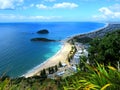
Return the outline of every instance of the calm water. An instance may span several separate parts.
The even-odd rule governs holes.
[[[104,26],[106,24],[101,23],[85,22],[45,22],[44,23],[40,22],[41,23],[0,23],[0,74],[2,74],[6,72],[8,76],[15,77],[20,76],[26,73],[31,70],[35,67],[42,63],[47,59],[54,55],[61,47],[61,43],[59,42],[31,42],[30,39],[36,37],[44,37],[52,39],[61,40],[65,39],[66,37],[71,36],[76,34],[81,33],[92,31],[99,28]],[[36,32],[41,29],[48,29],[50,33],[46,35],[40,35],[36,33]]]

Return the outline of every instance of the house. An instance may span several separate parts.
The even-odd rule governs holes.
[[[62,72],[58,72],[57,74],[58,76],[62,76],[65,72],[63,70]]]

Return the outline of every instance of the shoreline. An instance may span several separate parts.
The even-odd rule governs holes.
[[[97,32],[105,28],[109,27],[110,23],[103,23],[106,24],[102,27],[96,29],[88,32],[80,33],[75,35],[69,36],[69,37],[64,40],[67,41],[68,41],[74,38],[74,37],[85,36],[89,35],[89,34]]]
[[[27,77],[31,77],[38,74],[39,72],[40,74],[40,71],[49,67],[53,66],[58,65],[59,61],[62,61],[60,62],[65,63],[66,61],[67,56],[69,53],[71,49],[72,45],[71,46],[69,41],[75,38],[76,37],[82,38],[83,37],[89,37],[91,38],[100,37],[104,36],[107,32],[111,32],[115,30],[115,29],[114,27],[120,28],[120,24],[115,24],[105,23],[106,24],[102,27],[95,30],[92,30],[92,31],[79,34],[68,37],[61,41],[61,43],[63,43],[60,50],[54,55],[45,61],[41,64],[34,68],[29,72],[25,73],[27,74],[22,75],[27,78]],[[118,27],[116,26],[118,25]]]
[[[114,23],[116,24],[112,23],[105,23],[105,25],[103,27],[93,30],[89,32],[79,34],[71,36],[65,40],[69,40],[67,41],[69,42],[75,38],[76,38],[76,37],[80,39],[81,38],[87,37],[92,38],[92,39],[98,37],[96,38],[101,38],[102,37],[106,34],[110,32],[114,31],[118,29],[120,29],[120,23]]]
[[[66,38],[61,41],[62,45],[60,49],[56,54],[49,58],[45,61],[39,65],[34,68],[23,75],[21,75],[25,77],[25,78],[34,76],[35,75],[39,74],[41,70],[45,69],[52,66],[58,65],[59,61],[62,61],[60,62],[65,63],[67,56],[68,55],[70,51],[72,46],[71,46],[69,42],[67,42],[77,36],[87,34],[93,32],[98,31],[101,29],[105,28],[110,24],[106,23],[105,24],[104,26],[99,28],[96,30],[91,31],[91,32],[87,32],[74,35],[70,36],[71,37]],[[66,51],[62,49],[65,48],[67,51],[67,47],[70,45],[69,51],[68,51],[66,55],[65,53],[66,56],[66,59],[64,55],[63,53]],[[59,57],[59,59],[58,61],[54,59],[58,58],[56,57]],[[60,60],[61,58],[65,58],[64,60]]]
[[[34,68],[32,69],[34,70],[29,71],[23,75],[21,75],[25,77],[25,78],[34,76],[35,75],[39,74],[41,70],[46,69],[52,66],[58,65],[59,62],[66,63],[67,56],[69,53],[71,49],[72,45],[66,41],[65,41],[61,47],[61,49],[54,55],[45,61],[41,64]]]

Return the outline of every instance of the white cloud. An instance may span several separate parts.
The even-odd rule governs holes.
[[[61,18],[61,16],[29,16],[29,19],[36,20],[48,20],[57,19]]]
[[[60,3],[54,4],[53,8],[74,8],[78,7],[78,5],[74,3],[64,2],[62,3]]]
[[[50,2],[55,2],[57,0],[45,0],[43,1]]]
[[[30,4],[30,7],[34,7],[34,4]]]
[[[105,15],[111,15],[113,12],[109,9],[105,7],[103,7],[98,10]]]
[[[60,19],[63,17],[61,16],[25,16],[21,15],[7,14],[0,14],[0,21],[7,21],[5,20],[10,21],[15,21],[13,20],[22,21],[38,21],[45,20],[43,21],[50,20],[55,20]]]
[[[93,18],[95,18],[97,20],[120,20],[120,4],[115,4],[115,5],[107,7],[103,7],[99,9],[99,13],[101,14],[98,15],[94,15]]]
[[[106,20],[108,18],[104,15],[93,15],[93,18],[97,20]]]
[[[15,7],[19,5],[25,1],[22,0],[0,0],[0,9],[15,9]]]
[[[36,5],[34,4],[29,4],[31,5],[19,7],[20,10],[25,10],[31,8],[32,8]]]
[[[114,4],[114,5],[109,7],[109,9],[110,9],[116,12],[120,12],[120,4]]]
[[[36,7],[40,9],[49,9],[62,8],[74,8],[78,7],[78,5],[74,3],[64,2],[62,3],[56,3],[52,6],[48,6],[43,4],[37,4]]]
[[[16,20],[21,19],[25,19],[25,16],[20,15],[8,14],[0,14],[0,19],[3,20],[9,20],[7,21],[12,20],[18,19]]]
[[[114,1],[119,2],[120,0],[106,0],[109,1]]]
[[[40,9],[47,9],[49,7],[43,4],[37,4],[36,7]]]

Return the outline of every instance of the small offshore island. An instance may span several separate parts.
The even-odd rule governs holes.
[[[32,38],[31,41],[37,41],[50,42],[54,42],[58,40],[56,40],[44,38]]]
[[[46,29],[41,29],[43,30],[40,30],[36,33],[41,34],[48,34],[50,32]]]
[[[50,39],[46,38],[42,38],[38,37],[36,38],[32,38],[31,41],[36,41],[49,42],[56,42],[57,40]],[[43,29],[36,32],[39,34],[48,34],[50,32],[46,29]]]

